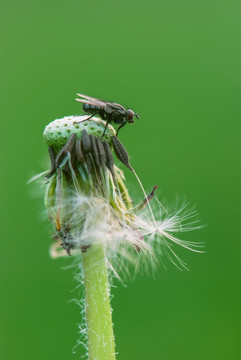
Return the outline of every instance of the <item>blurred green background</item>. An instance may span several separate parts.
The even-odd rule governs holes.
[[[118,359],[132,360],[153,359],[240,359],[240,256],[241,252],[240,229],[240,128],[241,46],[240,1],[209,0],[133,1],[43,1],[39,2],[2,0],[0,12],[1,44],[1,169],[1,236],[2,242],[0,268],[1,287],[0,308],[0,355],[3,360],[78,359],[85,353],[79,346],[75,355],[71,352],[78,338],[79,307],[69,301],[79,293],[74,291],[73,269],[63,270],[64,266],[71,264],[71,259],[51,260],[47,252],[51,242],[48,222],[43,214],[43,200],[36,187],[25,185],[29,177],[47,168],[47,150],[42,140],[42,132],[47,123],[62,116],[80,113],[80,105],[74,101],[76,91],[131,106],[142,118],[133,125],[126,126],[119,135],[131,155],[131,161],[147,191],[158,183],[158,197],[174,204],[177,194],[185,195],[189,202],[196,205],[205,228],[185,235],[185,239],[206,242],[206,254],[199,255],[176,248],[177,253],[188,263],[190,271],[180,271],[166,261],[167,271],[160,265],[154,277],[147,274],[137,275],[136,280],[112,289],[114,296],[112,303]],[[142,198],[134,176],[126,170],[129,187]]]

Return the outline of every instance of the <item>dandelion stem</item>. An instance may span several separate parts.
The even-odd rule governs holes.
[[[82,260],[84,277],[86,312],[86,317],[88,337],[88,346],[89,360],[115,360],[115,349],[110,302],[108,278],[106,269],[105,254],[103,245],[93,245],[87,249],[87,251],[82,253]]]

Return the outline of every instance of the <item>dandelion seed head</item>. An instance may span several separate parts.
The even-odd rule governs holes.
[[[121,273],[129,273],[130,264],[135,271],[142,267],[155,267],[165,256],[178,267],[186,269],[186,264],[175,254],[173,247],[177,245],[195,252],[200,252],[200,244],[180,239],[178,233],[189,231],[200,227],[196,220],[196,212],[185,201],[170,212],[156,199],[151,200],[157,187],[147,196],[139,179],[132,168],[144,193],[144,200],[139,204],[134,206],[126,186],[124,173],[115,164],[111,165],[112,138],[115,134],[114,128],[109,125],[104,140],[101,136],[107,123],[97,118],[86,121],[86,116],[72,116],[56,120],[45,127],[44,136],[45,143],[55,149],[57,160],[60,156],[57,152],[61,154],[61,160],[52,164],[53,170],[50,177],[46,179],[47,184],[45,202],[48,216],[53,225],[55,242],[51,248],[51,256],[56,257],[73,254],[77,254],[96,244],[103,244],[106,254],[106,261],[112,273],[117,277],[121,277]],[[83,155],[77,159],[75,151],[75,146],[76,139],[80,139],[78,146],[82,146]],[[100,148],[105,141],[110,145]],[[107,150],[106,157],[102,158],[103,152]],[[71,138],[71,134],[76,134],[75,138]],[[106,163],[108,157],[109,165]]]

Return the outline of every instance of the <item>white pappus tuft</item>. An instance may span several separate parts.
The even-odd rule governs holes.
[[[130,264],[136,270],[143,264],[144,266],[149,265],[153,267],[166,256],[171,262],[179,268],[187,268],[186,264],[180,259],[173,249],[173,245],[178,245],[186,249],[196,252],[201,252],[202,244],[179,239],[175,234],[197,229],[201,227],[196,219],[196,213],[187,203],[183,203],[177,208],[171,212],[166,211],[156,198],[152,200],[155,202],[154,221],[147,205],[144,209],[132,214],[132,221],[126,221],[125,215],[129,215],[129,212],[123,210],[122,216],[103,198],[82,196],[77,193],[73,193],[65,201],[63,206],[68,209],[68,224],[73,229],[66,239],[67,242],[72,242],[74,249],[84,249],[95,244],[102,244],[106,251],[108,266],[112,273],[120,279],[122,273],[129,273],[128,268]],[[55,243],[51,251],[52,257],[65,256],[66,252],[58,247],[58,252]],[[83,223],[82,227],[77,226]]]

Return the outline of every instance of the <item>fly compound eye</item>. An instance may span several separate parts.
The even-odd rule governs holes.
[[[134,119],[135,114],[132,110],[128,109],[126,112],[126,118],[128,123],[133,123],[134,121],[133,117]]]

